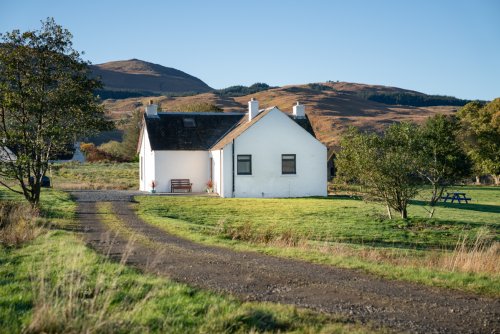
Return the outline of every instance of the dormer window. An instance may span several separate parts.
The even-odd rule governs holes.
[[[194,118],[183,118],[183,124],[185,128],[192,128],[196,127],[196,123]]]

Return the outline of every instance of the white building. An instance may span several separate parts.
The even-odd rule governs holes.
[[[8,147],[0,145],[0,162],[8,163],[12,163],[16,161],[17,161],[17,157]]]
[[[315,138],[313,130],[306,115],[304,106],[298,103],[294,106],[292,115],[287,115],[275,107],[259,110],[258,102],[252,99],[249,103],[249,114],[225,113],[189,113],[157,112],[157,106],[153,104],[147,105],[138,147],[140,159],[140,191],[150,191],[153,180],[157,192],[170,192],[172,179],[189,179],[194,192],[204,192],[210,180],[213,184],[213,190],[222,197],[290,197],[327,196],[327,148]]]

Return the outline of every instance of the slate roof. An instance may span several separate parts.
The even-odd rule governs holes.
[[[222,137],[240,122],[245,116],[245,114],[239,113],[215,113],[183,112],[161,112],[155,117],[145,116],[144,121],[152,150],[208,150]],[[190,119],[194,120],[195,126],[191,127],[191,121],[185,119]]]
[[[270,112],[275,106],[261,111],[248,123],[248,114],[236,113],[178,112],[161,112],[156,116],[144,116],[144,121],[152,150],[199,150],[220,149],[229,143]],[[295,118],[289,114],[290,118],[315,137],[314,131],[308,118]],[[195,126],[192,126],[192,121],[194,121]]]

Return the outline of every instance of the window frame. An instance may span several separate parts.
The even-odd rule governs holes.
[[[252,175],[252,155],[248,154],[238,154],[236,158],[236,169],[237,175]],[[249,172],[240,172],[240,170],[239,165],[240,161],[249,163]],[[246,158],[247,156],[248,160],[240,160],[240,158]]]
[[[184,128],[196,128],[197,126],[196,121],[194,117],[183,117],[182,120],[183,120],[183,124]]]
[[[297,173],[297,167],[296,158],[296,154],[282,154],[281,157],[281,174],[284,175],[296,175]],[[284,160],[292,160],[292,159],[285,159],[285,157],[292,157],[293,155],[293,168],[293,172],[285,172],[283,166],[284,168],[284,163],[283,165]]]

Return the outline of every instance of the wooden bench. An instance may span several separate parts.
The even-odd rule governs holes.
[[[174,193],[175,191],[174,192],[175,189],[188,190],[188,192],[191,192],[192,190],[192,184],[189,179],[171,179],[171,192]]]
[[[455,192],[453,193],[446,193],[446,196],[442,196],[441,199],[445,202],[447,202],[447,200],[451,200],[451,204],[452,202],[453,204],[456,199],[460,204],[463,200],[467,205],[469,200],[470,202],[472,199],[466,197],[466,193],[463,193]]]

